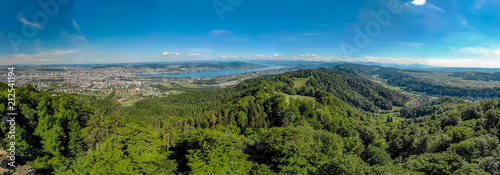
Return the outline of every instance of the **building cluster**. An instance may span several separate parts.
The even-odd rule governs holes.
[[[224,87],[234,85],[247,79],[269,74],[269,71],[259,72],[251,72],[240,74],[216,77],[192,78],[177,78],[140,76],[144,74],[176,74],[186,72],[208,71],[221,70],[213,67],[187,67],[184,65],[170,65],[160,68],[156,68],[144,66],[92,66],[69,65],[65,66],[48,66],[26,67],[20,67],[16,68],[16,84],[22,86],[30,84],[37,89],[46,91],[85,94],[95,94],[108,95],[113,92],[118,95],[129,95],[154,96],[160,96],[168,94],[169,92],[162,92],[149,85],[174,82],[184,82],[193,83],[200,82],[206,86]],[[7,70],[0,69],[0,82],[7,82]],[[204,82],[212,82],[206,84]]]

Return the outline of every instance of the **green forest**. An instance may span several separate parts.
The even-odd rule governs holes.
[[[31,86],[16,87],[16,111],[20,112],[16,119],[16,165],[30,165],[40,174],[200,174],[207,175],[232,174],[267,175],[272,174],[428,174],[435,175],[458,174],[500,174],[500,149],[499,144],[500,130],[500,91],[497,87],[483,90],[444,87],[403,73],[396,69],[343,65],[339,65],[334,68],[324,68],[296,71],[272,77],[250,79],[231,87],[209,90],[195,90],[180,94],[140,101],[131,106],[123,106],[110,98],[100,99],[96,97],[61,93],[57,96],[38,91]],[[442,97],[416,106],[406,105],[415,97],[388,88],[366,77],[375,74],[383,78],[390,84],[438,95]],[[0,84],[0,116],[7,116],[8,85]],[[8,150],[10,141],[7,137],[10,126],[4,119],[0,129],[3,149]],[[474,102],[463,101],[464,96],[483,99]],[[380,111],[390,111],[391,115],[384,114]]]

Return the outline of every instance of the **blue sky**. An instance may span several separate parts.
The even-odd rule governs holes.
[[[410,64],[416,63],[439,66],[462,67],[500,67],[500,12],[500,0],[364,0],[342,1],[320,0],[278,0],[274,1],[252,0],[179,0],[175,1],[145,0],[96,1],[92,0],[41,0],[49,5],[38,5],[38,1],[26,0],[9,1],[3,0],[0,10],[0,64],[42,64],[144,62],[195,60],[239,60],[260,59],[328,61],[353,61]],[[400,3],[400,13],[393,13],[388,6],[394,5],[394,1]],[[370,13],[389,14],[390,20],[385,16],[380,17],[386,24],[380,22]],[[356,45],[355,39],[362,35],[371,41],[359,40],[363,45]],[[360,28],[361,34],[356,31]]]

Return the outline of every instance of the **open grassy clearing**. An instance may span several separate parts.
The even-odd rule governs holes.
[[[404,90],[399,87],[389,85],[385,84],[384,84],[386,87],[392,90],[398,91],[402,91]]]
[[[310,77],[308,78],[295,78],[294,84],[294,88],[298,88],[304,86],[309,79],[310,81]]]
[[[379,114],[382,118],[383,116],[383,121],[387,121],[388,117],[392,117],[393,118],[393,122],[396,123],[398,123],[405,120],[404,118],[394,116],[394,114]]]
[[[393,105],[391,110],[380,110],[379,113],[391,113],[402,109],[403,107],[394,106]]]
[[[197,85],[198,84],[186,83],[174,83],[184,88],[203,88],[203,86]]]
[[[285,97],[286,98],[286,102],[289,103],[291,98],[295,99],[308,100],[315,101],[315,99],[316,98],[312,97],[297,95],[290,95],[283,93],[282,93]]]
[[[170,83],[162,83],[158,84],[151,84],[154,85],[159,85],[163,86],[167,88],[176,88]]]

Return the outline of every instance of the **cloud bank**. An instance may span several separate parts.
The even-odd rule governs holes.
[[[161,54],[164,56],[173,55],[179,56],[180,54],[181,53],[171,52],[165,51]]]
[[[425,4],[426,2],[426,0],[413,0],[412,3],[414,5],[420,6]]]

